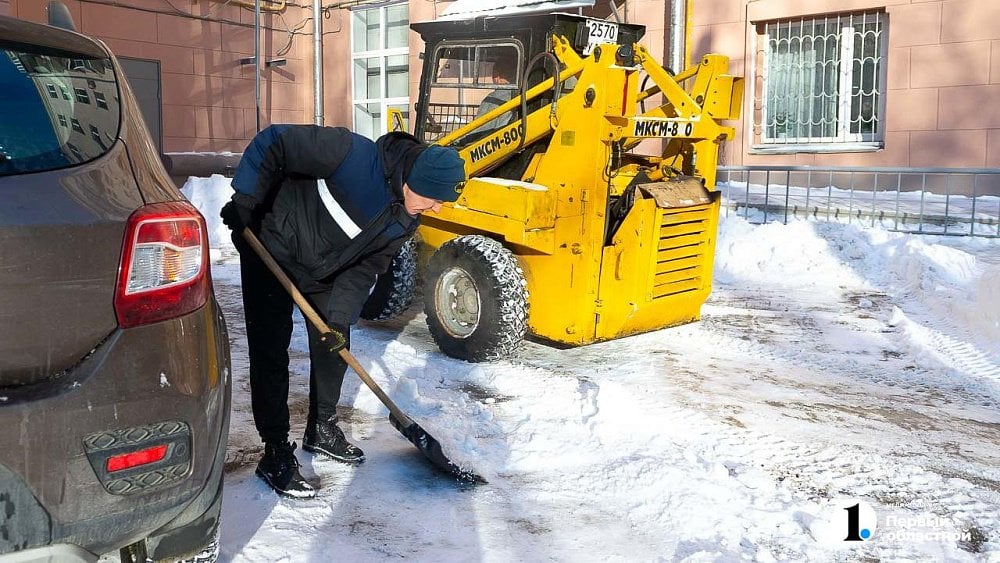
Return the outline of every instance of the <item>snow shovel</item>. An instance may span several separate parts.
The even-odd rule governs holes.
[[[487,483],[482,477],[453,463],[444,455],[440,443],[400,409],[377,384],[349,351],[344,348],[339,351],[340,357],[351,367],[368,387],[390,411],[389,421],[403,436],[412,443],[438,468],[464,481],[479,483]],[[321,334],[329,334],[333,332],[250,229],[243,229],[243,236],[282,285],[286,289],[305,316]]]

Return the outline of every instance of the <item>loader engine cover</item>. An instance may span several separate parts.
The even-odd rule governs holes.
[[[659,208],[676,208],[689,207],[695,205],[712,203],[712,194],[704,186],[703,181],[697,178],[688,176],[680,176],[665,182],[655,182],[635,185],[644,195],[653,199]]]

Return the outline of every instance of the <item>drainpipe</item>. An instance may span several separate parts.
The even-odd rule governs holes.
[[[313,5],[314,35],[313,33],[314,57],[314,124],[320,126],[324,125],[324,112],[323,63],[322,20],[322,11],[321,0],[314,0]]]
[[[685,47],[686,43],[685,39],[686,7],[686,0],[671,0],[670,25],[670,48],[669,64],[671,72],[678,73],[684,70],[685,66]]]
[[[261,128],[261,121],[260,117],[261,111],[261,70],[260,66],[261,58],[260,53],[261,49],[260,38],[260,18],[261,14],[260,5],[260,0],[255,0],[254,5],[254,32],[255,30],[254,53],[255,83],[255,103],[256,131],[259,132]]]

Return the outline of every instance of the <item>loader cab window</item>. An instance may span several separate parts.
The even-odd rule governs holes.
[[[513,40],[507,43],[443,42],[434,50],[432,68],[433,74],[426,102],[421,137],[424,142],[434,142],[472,123],[477,117],[484,116],[518,95],[524,63],[523,49],[520,43]],[[470,130],[453,145],[463,146],[508,124],[515,119],[516,111],[506,111]]]

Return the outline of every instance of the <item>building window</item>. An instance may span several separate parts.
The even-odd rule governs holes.
[[[91,136],[93,140],[99,143],[101,142],[101,137],[99,129],[95,125],[90,125],[90,130]]]
[[[89,92],[84,88],[74,88],[75,96],[77,102],[88,104],[90,103]]]
[[[75,158],[78,162],[82,162],[86,160],[81,152],[74,144],[67,142],[66,147],[70,149],[71,153],[73,154]]]
[[[405,2],[371,8],[357,9],[352,12],[352,63],[354,126],[355,131],[370,138],[375,138],[386,132],[385,116],[388,109],[398,109],[404,113],[404,122],[408,122],[409,93],[408,6]]]
[[[72,129],[77,132],[82,133],[84,132],[82,127],[79,121],[75,118],[71,118]]]
[[[64,100],[68,101],[71,99],[69,95],[68,89],[64,86],[60,86],[61,93]]]
[[[108,110],[108,105],[105,96],[102,92],[96,91],[95,90],[94,94],[96,105],[101,109]]]
[[[68,123],[66,118],[63,114],[58,114],[58,121],[60,126],[65,128],[68,127]]]
[[[52,84],[46,84],[46,88],[48,93],[51,98],[57,99],[58,97],[58,93],[54,85]]]
[[[755,116],[755,148],[807,150],[811,146],[818,150],[842,149],[851,146],[876,148],[882,146],[884,135],[886,15],[880,11],[763,23],[758,26],[758,61],[763,69],[756,102],[761,109]]]

